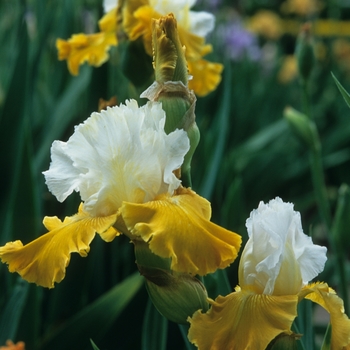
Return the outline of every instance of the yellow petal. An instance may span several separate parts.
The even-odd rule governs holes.
[[[224,297],[220,296],[214,301],[211,301],[212,307],[206,314],[202,314],[199,309],[189,320],[191,325],[189,331],[188,336],[191,342],[195,344],[200,350],[220,350],[224,349],[237,350],[248,349],[261,350],[265,350],[268,344],[278,335],[283,332],[290,333],[290,328],[294,319],[297,314],[297,307],[298,297],[290,295],[288,296],[278,296],[258,294],[251,290],[240,290]]]
[[[176,271],[204,275],[213,272],[219,268],[225,268],[236,259],[241,243],[241,237],[235,233],[227,230],[209,221],[211,213],[210,203],[189,189],[180,188],[175,195],[164,194],[159,196],[154,200],[143,204],[123,203],[121,211],[126,226],[133,235],[140,236],[144,241],[149,242],[149,247],[154,254],[164,258],[172,258],[171,269]]]
[[[117,29],[117,8],[114,8],[105,14],[99,21],[99,25],[100,31],[105,32],[112,32],[116,33]]]
[[[330,322],[332,326],[332,332],[331,349],[341,349],[344,347],[350,348],[350,320],[344,312],[344,307],[343,300],[337,296],[334,290],[325,283],[314,283],[304,287],[299,294],[299,298],[306,298],[320,305],[330,313]]]
[[[117,45],[116,33],[113,31],[111,32],[102,32],[88,35],[84,34],[75,34],[68,40],[57,39],[56,46],[58,50],[59,60],[67,60],[68,68],[72,75],[78,75],[80,65],[86,62],[90,65],[97,67],[101,65],[108,60],[109,56],[108,51],[111,46]]]
[[[188,61],[188,66],[190,75],[192,75],[193,79],[189,81],[189,89],[192,89],[196,95],[200,96],[204,96],[216,89],[221,80],[221,73],[223,69],[223,65],[222,64],[210,62],[202,59],[195,61]]]
[[[16,272],[29,282],[33,282],[44,287],[53,288],[55,282],[59,282],[65,277],[65,270],[69,263],[71,253],[76,252],[82,256],[86,256],[90,248],[89,246],[96,233],[102,233],[107,230],[116,221],[116,215],[104,217],[91,217],[80,210],[79,213],[71,217],[66,217],[62,223],[57,217],[44,217],[44,224],[50,231],[24,246],[20,240],[10,242],[0,248],[0,257],[3,263],[8,263],[10,272]]]

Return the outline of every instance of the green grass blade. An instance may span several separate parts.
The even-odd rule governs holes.
[[[93,341],[91,338],[90,340],[93,350],[100,350],[97,346]]]
[[[221,107],[218,113],[219,124],[218,127],[220,136],[217,139],[217,141],[208,170],[207,175],[203,182],[203,183],[199,192],[202,196],[210,200],[215,187],[215,185],[220,167],[221,162],[224,154],[226,142],[228,134],[229,117],[230,113],[231,84],[231,72],[230,65],[226,65],[225,71],[224,82],[224,91],[221,103]]]
[[[155,350],[153,349],[162,350],[166,350],[168,330],[168,323],[167,319],[160,314],[156,309],[149,298],[144,318],[143,326],[142,331],[142,350]]]
[[[331,324],[329,324],[326,331],[325,337],[324,337],[322,345],[321,350],[331,350],[331,344],[332,328]]]
[[[7,302],[5,307],[0,316],[0,344],[5,344],[7,339],[15,339],[17,332],[18,327],[27,298],[29,284],[20,278],[18,278],[16,285],[13,290],[11,296]]]
[[[60,350],[64,349],[69,350],[83,349],[89,346],[89,339],[92,338],[97,340],[101,339],[110,328],[119,315],[132,299],[143,283],[143,279],[138,272],[129,277],[119,284],[114,287],[91,304],[86,307],[61,326],[48,335],[42,344],[41,349]]]
[[[349,94],[340,83],[333,73],[331,72],[333,78],[339,90],[348,106],[350,107],[350,96]]]
[[[85,67],[81,71],[78,77],[72,77],[66,89],[57,102],[54,113],[50,118],[46,126],[44,136],[39,150],[36,156],[35,163],[36,170],[43,170],[44,161],[48,158],[51,145],[54,140],[60,137],[71,122],[79,107],[78,100],[79,102],[81,96],[86,90],[91,79],[92,71],[91,67]]]

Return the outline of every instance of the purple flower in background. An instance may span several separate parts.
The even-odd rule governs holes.
[[[243,27],[241,20],[237,19],[233,19],[233,21],[219,24],[217,27],[216,32],[217,39],[224,52],[225,56],[234,61],[240,61],[244,59],[248,59],[254,61],[260,60],[261,56],[261,52],[256,35],[250,32]]]

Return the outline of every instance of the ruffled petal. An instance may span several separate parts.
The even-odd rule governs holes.
[[[117,46],[117,40],[115,32],[101,32],[99,33],[87,35],[82,33],[74,35],[68,40],[57,39],[56,44],[58,51],[59,60],[67,60],[68,68],[72,75],[79,75],[79,66],[86,62],[92,66],[98,67],[108,60],[109,56],[108,51],[111,46]]]
[[[145,4],[145,6],[141,6],[133,11],[130,7],[127,12],[124,12],[128,15],[123,20],[123,27],[127,34],[130,40],[133,41],[142,36],[146,50],[149,55],[152,55],[152,19],[159,19],[162,15],[158,13],[150,6]],[[126,6],[133,6],[131,4]]]
[[[188,61],[188,66],[190,75],[192,75],[193,79],[189,81],[189,89],[192,89],[196,95],[200,96],[204,96],[216,89],[221,80],[221,75],[223,68],[222,64],[210,62],[203,59],[193,61]]]
[[[189,148],[189,140],[185,131],[177,130],[167,135],[164,130],[165,114],[160,103],[150,102],[140,108],[136,101],[132,100],[123,105],[108,108],[100,113],[95,113],[82,124],[76,127],[74,133],[67,142],[54,142],[50,152],[52,160],[49,170],[44,173],[49,190],[62,202],[73,190],[78,191],[84,204],[84,210],[89,212],[93,216],[107,216],[117,212],[123,201],[140,203],[152,200],[159,194],[166,192],[172,193],[180,184],[180,180],[173,174],[174,170],[179,169]]]
[[[336,295],[335,291],[325,283],[314,283],[304,287],[299,294],[299,298],[306,298],[318,304],[330,313],[330,321],[332,328],[331,349],[342,349],[345,347],[350,348],[350,321],[348,317],[344,312],[344,304],[342,299]]]
[[[0,248],[0,257],[3,263],[9,264],[9,271],[19,273],[23,278],[29,282],[33,282],[44,287],[53,288],[55,282],[59,282],[65,277],[65,270],[69,263],[70,259],[70,254],[75,252],[85,257],[89,251],[89,246],[96,233],[104,233],[116,220],[116,215],[112,215],[107,217],[92,217],[80,210],[77,214],[73,216],[65,218],[63,222],[56,217],[45,217],[43,223],[48,230],[50,231],[24,246],[20,240],[10,242]]]
[[[101,32],[108,32],[115,33],[116,35],[117,29],[117,3],[118,2],[114,1],[114,7],[110,7],[112,8],[99,20],[98,24]]]
[[[207,36],[211,31],[213,31],[215,24],[215,17],[213,14],[203,11],[198,12],[192,11],[190,11],[189,15],[190,29],[189,27],[190,32],[198,36],[203,37]]]
[[[202,275],[205,275],[218,269],[226,267],[236,259],[241,243],[241,237],[235,233],[227,230],[209,221],[211,213],[210,203],[189,189],[180,188],[175,195],[164,194],[159,196],[153,201],[143,204],[124,203],[120,210],[126,226],[133,235],[141,237],[144,241],[149,242],[149,246],[152,252],[160,257],[172,259],[171,268],[176,271]]]
[[[232,293],[224,297],[218,296],[215,301],[211,301],[212,307],[205,315],[198,311],[190,318],[188,319],[191,325],[188,334],[189,340],[202,350],[219,350],[223,349],[238,350],[246,349],[265,350],[268,344],[278,335],[283,332],[290,333],[290,328],[293,321],[297,315],[297,309],[298,297],[290,295],[288,296],[273,296],[261,294],[257,294],[251,290],[240,290],[240,288],[236,288],[237,292]]]
[[[293,210],[293,204],[284,202],[278,197],[266,204],[261,201],[257,209],[253,210],[246,222],[249,238],[242,255],[239,270],[239,280],[241,286],[250,285],[260,286],[264,294],[284,295],[297,294],[305,284],[323,270],[326,260],[326,248],[313,244],[312,239],[304,234],[302,229],[300,213]]]

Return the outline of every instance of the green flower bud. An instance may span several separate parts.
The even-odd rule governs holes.
[[[188,79],[188,70],[183,48],[180,41],[177,30],[177,22],[173,14],[161,17],[159,20],[153,20],[152,25],[153,62],[155,73],[155,81],[162,83],[169,81],[180,81],[185,85],[187,85]]]
[[[292,333],[293,334],[289,334],[283,333],[279,335],[267,346],[266,350],[296,350],[298,349],[297,342],[301,337],[301,335]]]
[[[315,123],[311,120],[305,115],[290,107],[287,107],[284,111],[284,116],[288,122],[297,137],[310,149],[317,152],[320,148],[320,144],[318,140],[318,134],[317,129]]]
[[[305,23],[302,27],[297,40],[296,50],[296,54],[298,65],[299,73],[301,77],[304,81],[307,81],[311,73],[313,67],[315,63],[315,56],[314,52],[312,36],[311,31],[311,23]]]
[[[146,282],[146,286],[149,296],[156,308],[163,316],[172,321],[177,323],[184,324],[187,322],[187,318],[200,309],[206,312],[209,306],[207,299],[207,292],[203,284],[196,278],[188,274],[175,272],[170,269],[170,259],[165,259],[155,255],[150,250],[146,242],[134,241],[136,261],[140,274],[144,276]]]
[[[188,80],[188,70],[183,48],[181,45],[178,34],[176,21],[173,15],[170,14],[153,21],[153,53],[155,76],[155,82],[140,95],[152,101],[162,102],[162,107],[166,114],[166,119],[165,130],[167,134],[177,129],[182,129],[186,131],[190,140],[190,149],[181,168],[181,173],[184,186],[191,187],[190,166],[193,154],[199,142],[200,135],[195,120],[195,108],[196,98],[193,92],[189,90],[187,86]]]
[[[198,279],[188,274],[182,274],[174,272],[162,271],[163,272],[158,271],[157,276],[151,280],[146,278],[146,288],[151,299],[157,310],[165,317],[171,321],[182,324],[186,324],[188,317],[192,316],[195,311],[200,310],[207,311],[209,307],[207,299],[208,297],[205,287]]]

